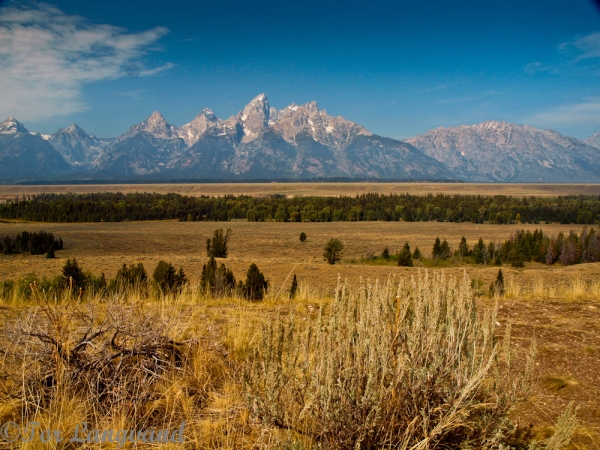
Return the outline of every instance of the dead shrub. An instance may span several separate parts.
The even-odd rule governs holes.
[[[66,399],[78,398],[85,403],[92,422],[99,418],[123,416],[131,423],[150,425],[163,422],[167,409],[171,419],[182,416],[184,409],[202,408],[222,376],[223,358],[217,352],[207,349],[199,336],[186,340],[176,340],[171,337],[180,335],[186,323],[175,314],[166,318],[148,311],[143,304],[96,300],[88,302],[69,301],[54,304],[38,292],[38,306],[26,310],[23,315],[4,327],[5,338],[9,342],[3,369],[11,368],[2,387],[4,397],[20,401],[23,417],[31,419],[42,410],[51,410],[55,404]],[[185,398],[185,404],[176,404],[174,392]]]

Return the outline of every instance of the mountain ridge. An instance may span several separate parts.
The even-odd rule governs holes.
[[[578,139],[565,136],[553,130],[543,130],[527,125],[518,125],[500,121],[487,121],[473,125],[462,125],[447,128],[441,127],[407,140],[410,143],[438,161],[444,164],[459,178],[480,182],[566,182],[570,181],[583,182],[600,182],[600,149],[593,147]]]
[[[76,124],[58,130],[50,136],[31,133],[12,116],[0,125],[0,154],[4,153],[10,137],[32,136],[34,146],[56,165],[55,171],[46,166],[40,170],[58,176],[62,174],[126,178],[145,177],[158,177],[162,179],[294,179],[353,178],[419,180],[503,182],[600,181],[600,149],[592,144],[600,140],[600,132],[584,142],[550,130],[541,130],[528,125],[518,125],[497,121],[487,121],[479,124],[435,129],[405,141],[378,136],[363,127],[340,116],[330,116],[313,101],[300,105],[292,104],[280,110],[271,107],[264,93],[255,97],[236,114],[226,119],[219,119],[210,108],[205,108],[188,123],[179,127],[171,125],[158,110],[116,138],[102,139],[87,133]],[[13,175],[23,177],[37,176],[35,170],[15,171]],[[30,159],[20,166],[35,166],[32,153],[22,152]],[[26,144],[24,139],[12,143],[13,150]],[[4,169],[0,160],[0,175]]]

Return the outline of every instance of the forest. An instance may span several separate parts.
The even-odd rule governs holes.
[[[200,196],[196,197],[173,194],[131,193],[95,193],[91,194],[44,194],[15,198],[0,204],[0,219],[46,222],[113,222],[174,219],[182,221],[228,221],[234,219],[243,219],[251,221],[308,222],[352,221],[426,221],[488,223],[493,224],[528,223],[595,224],[600,222],[600,196],[589,196],[581,195],[549,197],[474,196],[456,195],[365,194],[354,196],[324,197],[310,196],[289,198],[283,195],[276,195],[261,197],[227,195],[222,197]]]

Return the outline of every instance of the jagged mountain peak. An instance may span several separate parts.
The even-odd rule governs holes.
[[[372,133],[356,123],[347,120],[342,117],[337,117],[329,116],[325,110],[320,110],[316,101],[311,101],[301,105],[292,104],[278,112],[276,121],[273,121],[273,129],[278,133],[287,141],[291,143],[295,143],[298,135],[302,133],[306,133],[319,143],[337,148],[342,148],[358,135],[370,136]]]
[[[270,109],[267,97],[264,93],[262,93],[250,101],[236,117],[237,121],[241,123],[244,133],[243,142],[249,142],[256,139],[266,130],[269,125]]]
[[[156,138],[163,139],[179,139],[179,137],[174,126],[170,125],[159,111],[155,111],[145,120],[138,124],[134,125],[124,134],[117,139],[122,140],[136,135],[142,132],[148,133]]]
[[[23,124],[17,120],[12,116],[11,116],[0,124],[0,133],[5,134],[30,133],[26,128],[25,128]]]
[[[221,122],[216,116],[212,110],[208,108],[204,108],[192,121],[178,129],[177,133],[180,138],[184,140],[185,144],[189,147],[193,145],[206,133],[216,129],[220,126]]]
[[[145,122],[147,131],[151,131],[161,129],[170,128],[170,127],[163,115],[158,111],[154,111]]]
[[[67,128],[61,128],[49,137],[48,141],[56,151],[58,151],[69,164],[76,167],[84,167],[89,168],[101,153],[104,145],[95,136],[87,134],[81,127],[74,123]]]

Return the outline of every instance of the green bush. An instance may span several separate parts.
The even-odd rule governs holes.
[[[307,238],[307,235],[303,232],[301,232],[299,236],[299,240],[302,242],[305,242]]]

